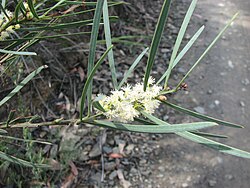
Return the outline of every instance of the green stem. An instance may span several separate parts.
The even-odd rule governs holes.
[[[96,114],[92,116],[87,116],[84,118],[83,118],[81,122],[89,122],[89,120],[95,119],[95,118],[100,116],[104,114],[102,113],[98,113],[100,114]]]
[[[80,119],[69,119],[65,120],[61,119],[57,119],[53,121],[48,122],[34,123],[29,122],[21,123],[17,123],[9,124],[9,127],[7,128],[24,128],[24,127],[28,128],[32,128],[44,126],[50,126],[61,125],[72,124],[77,124],[87,122],[96,118],[102,115],[103,115],[103,113],[99,113],[94,115],[88,117],[88,116],[82,119],[84,120],[80,121]],[[6,129],[5,123],[0,123],[0,128],[2,129]]]
[[[158,96],[166,94],[170,94],[176,92],[178,90],[174,89],[171,89],[173,90],[164,90],[160,92]]]

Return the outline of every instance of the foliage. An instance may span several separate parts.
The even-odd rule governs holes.
[[[215,38],[204,52],[187,73],[175,88],[176,89],[170,90],[168,88],[168,82],[171,71],[175,65],[179,62],[181,58],[176,61],[177,57],[178,59],[177,53],[191,17],[197,2],[197,0],[193,0],[187,12],[178,35],[176,41],[171,58],[169,64],[168,68],[162,78],[166,77],[165,80],[164,89],[156,97],[155,95],[155,100],[159,100],[170,107],[172,107],[176,110],[184,111],[185,112],[190,112],[187,114],[209,121],[219,123],[223,125],[239,128],[243,126],[234,124],[219,120],[193,112],[189,111],[177,106],[174,106],[164,100],[161,100],[163,94],[167,94],[177,92],[180,88],[180,86],[211,48],[235,19],[238,14],[235,14],[232,18]],[[146,70],[144,78],[144,91],[146,91],[148,86],[148,82],[150,78],[150,74],[154,62],[154,58],[156,54],[161,37],[167,17],[170,8],[171,2],[170,0],[165,0],[161,11],[152,42],[150,49]],[[206,139],[201,136],[194,133],[187,132],[184,128],[179,131],[176,131],[175,133],[185,138],[199,143],[226,153],[246,158],[250,158],[250,153],[245,152],[231,147],[226,146],[216,142]],[[131,127],[136,125],[122,124],[116,123],[117,120],[122,120],[118,113],[120,112],[115,105],[110,103],[111,106],[108,112],[104,111],[103,114],[107,113],[112,114],[109,118],[116,122],[112,123],[98,120],[99,121],[88,121],[88,122],[96,125],[100,125],[106,127],[132,131],[139,132],[146,132],[145,126],[138,124],[135,130]],[[160,125],[169,125],[169,124],[151,115],[144,112],[146,110],[145,106],[141,108],[135,108],[143,117],[152,122],[159,125],[159,133],[165,133],[164,131],[160,132]],[[203,31],[204,27],[202,27],[195,35],[183,50],[179,53],[182,57],[188,49],[192,46],[194,40],[196,40],[201,32]],[[81,108],[81,112],[80,116],[83,116],[84,103],[86,101],[82,98]],[[100,15],[101,10],[96,8],[95,16]],[[96,35],[96,30],[98,30],[98,27],[93,28],[92,36]],[[104,7],[103,15],[108,15],[108,10]],[[88,107],[91,108],[92,106],[92,101],[88,99]],[[108,32],[106,32],[106,37],[110,42],[110,36]],[[108,21],[104,22],[104,27],[109,27]],[[118,101],[123,101],[122,96],[118,96]],[[88,92],[88,96],[92,96],[91,88]],[[148,128],[151,130],[147,132],[154,132],[153,129]],[[140,100],[135,100],[135,103],[138,102],[140,103]],[[115,76],[115,72],[112,72],[112,76]],[[102,101],[102,103],[99,107],[105,104]],[[95,45],[95,40],[91,42]],[[109,31],[109,29],[107,28],[104,30]],[[117,83],[113,83],[114,87]],[[103,106],[106,111],[108,109]],[[204,126],[207,122],[203,122]],[[113,81],[117,80],[115,77]],[[89,109],[88,112],[93,111]],[[82,122],[83,120],[81,117],[80,119]],[[81,96],[85,98],[85,95]],[[171,126],[177,126],[176,124]],[[199,129],[197,126],[195,129]],[[195,124],[192,125],[195,127]],[[90,114],[88,113],[88,117]],[[147,126],[151,126],[147,124]]]
[[[63,123],[88,123],[98,126],[126,131],[148,133],[174,133],[182,137],[225,153],[245,158],[250,158],[250,153],[213,141],[204,137],[226,138],[222,135],[210,134],[196,131],[203,128],[214,126],[219,124],[236,128],[241,128],[244,126],[206,116],[171,103],[167,101],[166,95],[179,91],[184,81],[223,34],[237,16],[236,13],[232,18],[220,32],[177,85],[174,89],[168,89],[169,78],[173,69],[192,46],[204,29],[204,25],[199,29],[182,50],[179,49],[197,2],[197,0],[193,0],[187,12],[176,40],[170,60],[168,64],[168,68],[155,85],[151,81],[150,76],[158,48],[170,8],[171,0],[165,0],[161,11],[149,51],[146,71],[144,75],[143,82],[133,86],[130,85],[124,86],[129,76],[134,70],[142,58],[147,53],[148,47],[137,57],[119,84],[117,77],[115,59],[113,54],[110,21],[117,18],[109,15],[109,7],[120,3],[104,0],[100,0],[96,3],[92,2],[72,1],[61,0],[53,2],[45,0],[42,1],[20,0],[7,4],[3,2],[0,6],[1,10],[0,22],[1,26],[0,64],[3,71],[1,75],[5,73],[9,67],[14,65],[24,56],[35,56],[36,52],[27,52],[28,48],[44,39],[57,38],[70,35],[82,35],[91,34],[90,39],[90,46],[88,62],[88,76],[82,91],[81,102],[79,111],[80,115],[79,119],[69,120],[58,119],[51,122],[35,122],[32,118],[28,118],[22,123],[14,120],[15,112],[10,112],[7,121],[0,124],[0,138],[10,139],[14,140],[27,142],[26,149],[27,151],[25,160],[8,153],[7,148],[1,148],[0,154],[0,158],[10,163],[20,164],[27,167],[32,167],[34,172],[38,177],[41,173],[40,168],[52,168],[51,164],[47,163],[45,159],[40,153],[33,155],[32,150],[36,141],[31,138],[26,128],[24,130],[23,138],[14,138],[7,135],[9,128],[17,127],[30,127],[52,125]],[[108,57],[110,70],[112,78],[113,91],[111,96],[107,96],[99,97],[93,100],[93,82],[94,76],[97,70],[101,65],[106,57]],[[205,122],[185,123],[172,125],[152,115],[159,103],[179,111],[198,118],[206,121]],[[32,79],[44,69],[48,66],[43,65],[31,72],[4,98],[0,102],[0,107],[2,106],[16,94]],[[105,41],[107,49],[95,64],[95,57],[99,28],[102,23],[104,25]],[[87,13],[94,10],[94,15],[93,19],[78,21],[64,22],[64,18]],[[92,26],[92,32],[77,32],[68,34],[66,30],[79,26]],[[97,6],[95,9],[81,10],[80,6],[93,6]],[[15,8],[13,12],[8,11],[8,6],[14,6]],[[154,87],[162,88],[157,92],[152,92]],[[126,114],[121,115],[125,110],[123,104],[127,109]],[[132,114],[131,118],[124,118],[130,113]],[[51,35],[51,31],[56,31],[58,34]],[[40,144],[50,144],[45,141],[41,141]],[[164,85],[160,84],[165,79]],[[138,86],[141,90],[135,90]]]

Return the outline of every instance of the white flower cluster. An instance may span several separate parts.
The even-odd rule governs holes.
[[[143,87],[143,83],[138,83],[133,86],[129,85],[125,87],[118,91],[117,90],[110,92],[112,93],[110,96],[106,96],[101,100],[98,102],[101,104],[105,111],[104,115],[108,118],[115,121],[124,122],[129,122],[134,120],[134,118],[139,116],[140,114],[139,110],[142,110],[150,114],[154,113],[155,109],[159,106],[160,102],[154,98],[159,95],[159,94],[162,87],[154,84],[154,78],[150,77],[146,91],[144,91]]]
[[[9,25],[10,19],[14,18],[13,17],[13,13],[7,10],[5,10],[6,16],[2,11],[0,14],[0,41],[1,41],[9,37],[10,34],[14,32],[14,29],[19,29],[20,27],[20,25],[19,24],[13,25]]]

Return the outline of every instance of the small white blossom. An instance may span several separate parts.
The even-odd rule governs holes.
[[[9,36],[8,32],[4,31],[2,31],[1,34],[1,38],[4,39],[8,37]]]
[[[15,27],[15,29],[20,29],[20,24],[16,24]]]
[[[13,13],[10,11],[9,10],[5,10],[5,11],[9,18],[12,18],[13,17]],[[5,16],[6,20],[7,18],[9,22],[9,19]]]
[[[10,19],[14,18],[13,17],[13,13],[8,10],[5,10],[5,13],[7,14],[1,13],[0,14],[0,41],[3,40],[4,40],[9,37],[11,33],[14,33],[14,29],[19,29],[20,27],[20,25],[19,24],[13,25],[9,25]]]
[[[109,119],[113,120],[114,121],[125,122],[129,122],[134,121],[134,118],[139,116],[140,114],[139,110],[144,110],[145,112],[150,114],[154,113],[155,109],[159,107],[160,103],[159,101],[155,99],[159,94],[162,88],[161,86],[158,86],[154,84],[155,80],[151,77],[150,76],[147,89],[144,92],[143,83],[138,83],[133,86],[129,85],[129,83],[126,87],[122,87],[122,89],[118,91],[119,90],[112,91],[110,96],[106,96],[104,97],[99,101],[105,111],[104,115]]]
[[[28,3],[24,2],[23,4],[25,8],[25,10],[29,11],[29,7]]]
[[[10,27],[6,28],[6,31],[10,33],[13,33],[14,32],[13,28],[14,30],[15,26],[8,26]]]

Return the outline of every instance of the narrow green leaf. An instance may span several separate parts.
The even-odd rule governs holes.
[[[167,88],[168,79],[169,79],[171,73],[172,67],[173,69],[173,64],[177,54],[182,41],[188,25],[190,21],[192,15],[197,3],[197,0],[192,0],[192,1],[188,10],[185,16],[184,20],[182,24],[176,40],[173,50],[170,60],[165,81],[164,88]]]
[[[18,3],[17,0],[15,0],[13,1],[17,3],[17,4],[15,8],[14,14],[15,16],[16,22],[18,22],[19,12],[20,10],[21,12],[25,18],[26,16],[26,12],[25,8],[23,4],[23,0],[20,0]]]
[[[200,57],[190,69],[188,72],[179,83],[176,87],[176,91],[184,81],[192,71],[199,63],[208,52],[214,45],[226,30],[236,18],[238,15],[238,13],[236,13],[232,18],[220,32],[211,43],[203,53]]]
[[[17,42],[15,41],[23,42],[34,39],[39,39],[43,40],[47,39],[58,38],[67,36],[82,35],[86,34],[90,34],[90,32],[80,32],[76,33],[72,33],[62,34],[55,35],[43,36],[39,37],[33,36],[35,37],[27,37],[15,39],[8,39],[2,42]]]
[[[92,83],[94,75],[98,68],[104,60],[108,53],[111,49],[113,46],[110,47],[110,48],[106,50],[104,54],[103,54],[99,60],[93,68],[89,75],[88,74],[88,79],[87,79],[82,92],[80,107],[80,119],[82,122],[83,117],[83,113],[84,109],[85,101],[88,91],[89,88],[91,83]]]
[[[159,125],[164,125],[169,126],[170,124],[165,122],[165,121],[162,120],[154,116],[143,111],[140,111],[143,116],[144,116],[153,122]],[[198,123],[194,123],[195,124],[199,124],[200,123],[201,124],[206,123],[204,124],[208,123],[211,123],[210,126],[214,126],[219,124],[215,123],[209,122],[198,122]],[[193,123],[189,123],[192,125]]]
[[[47,20],[45,19],[42,20],[44,21],[39,21],[39,22],[35,20],[33,21],[25,22],[21,23],[23,22],[18,22],[23,24],[21,25],[25,25],[25,27],[30,25],[35,26],[43,26],[48,25],[53,26],[58,24],[58,22],[47,23],[49,22],[47,21],[52,19],[51,18]]]
[[[228,136],[216,134],[208,133],[197,131],[190,131],[190,132],[199,136],[209,137],[216,138],[228,138]]]
[[[44,13],[42,17],[46,16],[47,14],[56,8],[65,1],[67,0],[61,0],[58,2],[53,6],[46,12]]]
[[[4,7],[6,6],[3,6],[3,1],[1,5],[0,3],[0,8],[2,13],[3,12],[5,16],[9,19],[10,19],[7,13],[6,12],[5,8]]]
[[[30,142],[43,144],[50,145],[54,145],[52,143],[44,141],[39,140],[35,140],[23,139],[15,137],[10,136],[0,135],[0,138],[10,139],[13,140],[25,142]]]
[[[18,22],[19,12],[21,8],[21,5],[23,5],[23,0],[20,0],[16,6],[15,9],[14,13],[16,21],[17,22]]]
[[[99,28],[100,23],[101,19],[102,12],[104,0],[98,0],[97,3],[93,21],[93,24],[91,34],[90,45],[88,61],[88,73],[87,71],[88,78],[91,74],[94,66],[95,56],[96,46],[98,34]],[[87,94],[88,108],[88,114],[89,116],[92,110],[91,97],[92,99],[92,82],[93,84],[92,78],[89,83]],[[81,104],[81,115],[80,113],[81,118],[80,118],[82,121],[82,116],[84,104],[82,103]],[[85,96],[84,99],[82,97],[82,101],[83,103],[85,99]]]
[[[35,31],[52,30],[59,29],[72,28],[81,26],[91,24],[93,20],[91,19],[89,20],[79,21],[67,23],[57,24],[55,24],[51,26],[34,27],[22,28],[18,29],[21,31]]]
[[[149,48],[145,48],[147,49],[143,49],[145,50],[138,56],[130,67],[126,74],[124,76],[118,87],[118,91],[122,86],[127,80],[127,79],[134,70],[135,68],[138,64],[144,55],[145,55]]]
[[[221,152],[236,156],[244,158],[250,158],[250,153],[245,151],[240,150],[236,148],[231,147],[224,144],[219,143],[203,137],[193,134],[189,132],[181,132],[179,133],[175,133],[178,135],[189,140],[196,142],[202,145],[204,145],[208,147],[212,148]]]
[[[147,47],[145,43],[143,43],[136,41],[123,40],[112,38],[112,43],[117,43],[127,45],[134,46],[138,46]],[[104,40],[99,40],[98,39],[97,44],[104,44],[107,42]]]
[[[194,35],[190,40],[185,46],[182,50],[178,55],[174,61],[173,65],[173,69],[183,57],[186,53],[192,46],[194,43],[198,38],[205,28],[204,24]]]
[[[38,16],[36,11],[34,7],[33,0],[27,0],[27,2],[31,12],[35,18],[39,19],[39,16]]]
[[[37,164],[26,161],[13,156],[7,154],[1,151],[0,152],[0,158],[2,158],[2,159],[10,162],[13,163],[24,166],[29,167],[44,168],[51,168],[51,166],[46,164]]]
[[[153,38],[151,36],[139,35],[129,35],[131,36],[127,35],[129,36],[122,36],[116,37],[112,37],[112,42],[121,43],[124,41],[126,41],[133,42],[135,45],[139,43],[138,42],[134,40],[137,39],[149,39]],[[100,44],[104,44],[106,43],[105,40],[98,40],[97,42]],[[132,39],[133,39],[133,41],[128,41]]]
[[[6,0],[2,0],[1,5],[3,8],[4,9],[6,5]]]
[[[164,0],[164,3],[162,7],[161,11],[156,28],[153,38],[150,48],[149,56],[148,58],[145,75],[144,78],[144,90],[146,90],[148,82],[153,65],[156,54],[160,41],[164,28],[168,15],[171,3],[171,0]]]
[[[12,54],[17,55],[38,55],[34,52],[26,52],[16,51],[12,51],[8,50],[0,49],[0,53]]]
[[[78,15],[87,13],[95,11],[95,9],[89,9],[87,10],[74,12],[66,14],[61,15],[53,16],[53,18],[58,18],[62,19],[63,18],[70,17]],[[45,19],[51,20],[51,17],[49,16],[45,17],[43,17],[43,20],[47,20]],[[39,12],[41,11],[36,11]],[[29,24],[28,22],[27,24]]]
[[[107,0],[104,0],[103,8],[103,12],[104,30],[106,43],[106,47],[109,48],[112,44],[112,40],[110,28],[109,17],[108,5]],[[109,53],[108,52],[108,57],[109,63],[112,79],[113,85],[115,90],[118,86],[116,73],[115,66],[113,50],[111,49]]]
[[[23,43],[23,41],[17,41],[15,42],[14,42],[9,45],[5,47],[5,50],[11,50],[15,48]],[[33,38],[34,37],[34,33],[32,32],[29,33],[23,37],[29,37]],[[0,41],[4,43],[6,41]]]
[[[161,101],[163,104],[167,105],[175,110],[179,111],[192,116],[203,120],[208,121],[215,122],[222,125],[236,128],[243,128],[243,126],[238,124],[231,123],[226,121],[221,120],[208,116],[195,112],[185,108],[179,106],[171,103],[167,101]]]
[[[194,35],[189,41],[178,55],[174,61],[172,69],[176,66],[186,53],[192,46],[194,43],[198,38],[202,32],[204,30],[205,26],[202,26]],[[165,78],[168,73],[168,72],[167,70],[157,82],[156,84],[159,85],[164,78]]]
[[[250,153],[222,144],[208,139],[194,134],[186,131],[184,132],[180,132],[174,133],[182,137],[187,139],[198,143],[206,146],[220,151],[221,152],[229,154],[240,157],[246,158],[250,158]],[[147,114],[143,114],[144,116],[148,118],[152,121],[159,125],[163,124],[164,122],[165,126],[171,126],[171,125],[151,115]]]
[[[91,19],[88,20],[80,21],[66,23],[60,24],[50,24],[50,26],[33,27],[20,28],[19,31],[39,31],[54,30],[58,29],[73,28],[81,26],[88,26],[93,25],[93,20]],[[110,21],[114,21],[118,19],[118,17],[116,16],[110,16]],[[101,23],[99,24],[104,24],[102,23]]]
[[[98,124],[95,125],[103,126],[109,128],[118,129],[118,130],[135,132],[146,133],[173,133],[187,131],[195,130],[209,127],[217,125],[216,123],[208,122],[191,123],[181,124],[175,124],[172,126],[167,126],[164,124],[152,125],[138,125],[130,124],[116,123],[108,121],[98,120],[93,121]]]
[[[43,71],[43,69],[48,67],[45,65],[43,66],[42,66],[37,69],[31,73],[19,84],[4,98],[0,101],[0,107],[4,104],[10,99],[24,87],[32,78],[41,72],[42,69]]]
[[[7,134],[8,132],[3,129],[0,129],[0,133],[3,134]]]

